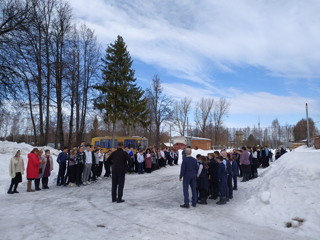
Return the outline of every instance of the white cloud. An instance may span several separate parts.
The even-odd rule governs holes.
[[[96,31],[101,41],[107,44],[114,41],[117,35],[122,35],[128,45],[131,55],[149,64],[155,64],[167,70],[173,75],[204,84],[208,87],[210,78],[205,73],[214,66],[226,71],[232,71],[232,66],[245,64],[266,68],[272,75],[290,77],[320,77],[320,54],[318,50],[320,46],[320,33],[319,29],[320,21],[320,1],[315,0],[305,1],[294,0],[290,1],[215,1],[211,0],[203,1],[158,1],[154,0],[146,1],[139,0],[133,1],[110,1],[94,0],[89,3],[84,0],[71,0],[76,18],[85,19]]]
[[[310,111],[313,115],[318,116],[320,113],[320,99],[313,99],[294,95],[288,96],[280,96],[265,92],[260,92],[250,93],[232,88],[220,89],[217,88],[207,89],[192,87],[186,84],[171,83],[173,84],[163,83],[164,91],[167,95],[176,99],[184,98],[186,96],[191,97],[193,102],[193,107],[195,107],[195,103],[200,101],[202,97],[208,98],[209,97],[213,97],[217,102],[221,96],[225,98],[231,103],[229,113],[232,114],[265,115],[274,115],[274,116],[290,114],[300,114],[303,118],[305,115],[305,104],[308,103]]]
[[[203,97],[226,97],[231,103],[230,114],[238,114],[242,113],[248,115],[268,114],[276,117],[285,114],[296,114],[305,117],[305,102],[309,103],[311,113],[320,116],[320,99],[296,96],[296,92],[305,90],[288,87],[286,93],[290,96],[281,96],[261,91],[259,93],[225,87],[229,83],[222,83],[208,74],[216,69],[227,72],[233,72],[235,67],[251,66],[265,69],[270,75],[283,77],[289,85],[298,81],[295,77],[309,78],[304,86],[319,92],[320,86],[318,82],[320,74],[320,30],[320,1],[314,0],[305,1],[295,0],[288,1],[266,0],[257,1],[181,0],[146,1],[140,0],[131,1],[127,0],[93,0],[89,2],[84,0],[68,0],[74,9],[73,13],[78,21],[84,21],[95,30],[104,47],[115,40],[118,34],[123,36],[132,57],[148,64],[164,69],[173,76],[198,83],[197,87],[190,87],[187,80],[181,84],[167,82],[163,84],[166,94],[178,98],[191,95],[195,104]]]

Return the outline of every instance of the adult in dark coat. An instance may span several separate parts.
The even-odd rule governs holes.
[[[123,190],[125,182],[125,173],[127,172],[127,168],[130,163],[130,158],[127,152],[123,150],[123,142],[118,142],[117,146],[117,150],[113,152],[112,153],[108,158],[107,160],[108,162],[112,162],[112,202],[122,203],[122,202],[126,201],[122,199],[123,194]]]
[[[210,156],[209,170],[210,186],[210,190],[211,196],[208,198],[216,200],[218,196],[219,191],[218,188],[218,178],[217,174],[218,168],[218,164],[216,161],[213,153],[212,153],[208,156]]]
[[[233,173],[232,164],[230,162],[230,156],[229,153],[226,160],[227,174],[227,200],[229,199],[233,199],[233,187],[232,183],[233,177]]]
[[[227,173],[226,166],[223,162],[223,157],[221,156],[217,156],[217,161],[219,162],[218,171],[219,190],[220,194],[220,199],[217,203],[218,205],[225,204],[226,204],[227,188]]]
[[[262,154],[262,167],[265,168],[269,166],[269,151],[266,145],[263,149]]]
[[[286,151],[282,146],[280,151],[281,155],[281,156],[286,153]]]
[[[186,156],[183,160],[181,166],[180,176],[180,180],[181,182],[183,177],[183,186],[184,200],[184,204],[179,206],[185,208],[189,208],[189,195],[188,191],[189,185],[190,185],[192,192],[192,206],[196,208],[197,199],[196,184],[196,180],[198,168],[198,164],[196,159],[192,157],[191,156],[191,149],[187,147],[186,152]]]
[[[197,174],[198,180],[198,187],[200,194],[198,201],[199,204],[207,204],[207,194],[209,185],[208,176],[208,170],[207,172],[208,167],[206,163],[206,158],[203,156],[200,157],[200,162],[199,169]]]

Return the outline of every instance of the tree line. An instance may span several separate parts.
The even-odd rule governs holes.
[[[45,145],[53,139],[56,146],[71,145],[73,138],[77,144],[82,140],[85,128],[87,111],[89,104],[88,97],[92,86],[99,76],[100,52],[100,46],[94,31],[83,24],[75,24],[72,20],[72,10],[68,2],[61,0],[0,0],[1,15],[0,22],[0,92],[1,114],[4,115],[6,110],[4,105],[6,99],[14,99],[15,108],[20,110],[20,117],[23,112],[28,112],[33,134],[33,144]],[[70,133],[65,137],[65,129],[67,125]],[[11,126],[17,129],[18,126]]]

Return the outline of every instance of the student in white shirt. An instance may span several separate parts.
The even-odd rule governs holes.
[[[89,179],[90,174],[92,166],[92,155],[91,146],[88,144],[86,147],[86,149],[84,151],[86,158],[85,157],[86,161],[85,166],[84,165],[82,180],[84,185],[89,184],[90,184]]]
[[[141,149],[137,155],[138,167],[138,172],[139,174],[143,174],[143,169],[144,159],[143,152]]]

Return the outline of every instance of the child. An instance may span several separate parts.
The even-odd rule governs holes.
[[[238,190],[237,187],[237,178],[239,174],[237,161],[235,160],[237,160],[237,156],[235,155],[236,154],[232,155],[231,161],[232,165],[233,176],[233,180],[234,184],[232,185],[234,185],[233,190]]]
[[[209,166],[209,170],[210,188],[210,193],[212,195],[208,198],[211,199],[216,200],[218,196],[218,180],[217,176],[218,164],[216,161],[214,154],[215,153],[209,153],[209,161],[210,159]]]
[[[78,152],[77,148],[74,148],[71,152],[70,156],[68,169],[69,173],[69,187],[73,187],[77,184],[75,184],[76,180],[76,164],[75,159],[77,156],[77,152]]]
[[[177,150],[175,150],[174,157],[174,165],[178,165],[178,160],[179,154]]]
[[[134,174],[134,161],[135,163],[134,158],[134,151],[132,147],[129,152],[130,162],[129,170],[129,174]]]
[[[199,157],[200,163],[197,175],[198,181],[198,187],[200,195],[200,197],[198,201],[199,204],[207,204],[207,193],[209,185],[208,178],[208,166],[206,162],[206,158],[203,156],[201,156]]]
[[[218,180],[220,196],[220,199],[216,204],[220,205],[225,204],[226,204],[227,186],[227,176],[226,167],[224,163],[223,162],[223,157],[221,156],[217,156],[216,158],[219,164],[218,169]]]
[[[232,162],[230,161],[231,157],[230,159],[230,154],[228,153],[226,157],[227,165],[228,176],[227,181],[228,189],[228,193],[227,198],[232,199],[233,199],[233,190],[232,183],[233,175]],[[229,165],[229,170],[228,168]]]
[[[143,152],[141,149],[137,155],[138,167],[138,172],[139,174],[143,174],[143,170],[144,166],[143,167],[144,159]]]

